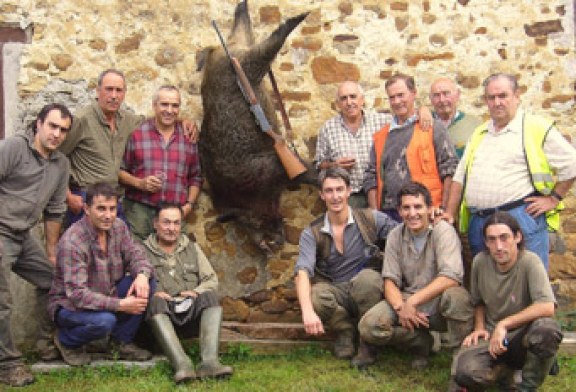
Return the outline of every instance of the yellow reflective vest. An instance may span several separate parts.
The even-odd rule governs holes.
[[[555,184],[552,170],[543,151],[543,145],[549,131],[554,125],[553,121],[545,118],[528,114],[524,114],[522,124],[522,137],[524,154],[534,189],[542,195],[549,195],[554,188]],[[468,143],[467,150],[463,159],[465,159],[465,174],[462,193],[463,199],[460,208],[459,226],[460,232],[467,233],[470,217],[470,213],[465,200],[465,192],[466,180],[471,169],[476,150],[488,131],[486,122],[475,129]],[[556,231],[559,229],[560,221],[559,211],[564,209],[564,205],[561,201],[555,209],[551,210],[546,213],[547,222],[549,231]]]

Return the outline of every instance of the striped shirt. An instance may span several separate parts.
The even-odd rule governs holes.
[[[200,172],[200,165],[197,144],[191,142],[185,138],[181,122],[177,123],[175,131],[166,144],[160,132],[156,129],[154,119],[149,119],[133,132],[128,140],[121,168],[137,178],[143,178],[149,176],[157,176],[164,174],[163,185],[161,191],[153,193],[145,192],[135,188],[128,187],[125,194],[127,198],[153,207],[163,203],[172,203],[183,205],[187,202],[189,187],[194,185],[200,187],[202,183]]]
[[[392,117],[388,114],[380,113],[368,113],[364,112],[362,122],[356,134],[353,134],[346,125],[343,118],[340,114],[330,119],[324,124],[319,133],[314,161],[317,168],[324,161],[328,161],[332,162],[339,158],[346,156],[356,158],[356,164],[352,169],[350,173],[351,188],[353,192],[361,191],[364,178],[364,173],[368,166],[370,159],[370,152],[372,144],[372,136],[384,126],[392,121]]]
[[[107,250],[101,249],[98,240],[98,233],[90,222],[88,216],[84,216],[81,220],[72,225],[62,236],[57,247],[57,260],[51,289],[49,295],[48,311],[53,318],[59,306],[72,311],[83,310],[100,310],[117,311],[120,300],[117,296],[115,284],[128,273],[134,277],[141,272],[146,272],[153,276],[153,268],[147,259],[143,248],[135,243],[125,223],[120,219],[115,220],[112,227],[107,233]]]

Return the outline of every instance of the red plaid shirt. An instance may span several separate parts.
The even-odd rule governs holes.
[[[152,206],[157,206],[161,203],[174,203],[183,206],[187,201],[189,187],[195,185],[200,187],[202,183],[197,145],[186,139],[180,122],[176,124],[176,129],[166,145],[160,132],[156,129],[154,119],[147,119],[140,127],[133,132],[128,140],[121,168],[137,178],[142,178],[163,172],[166,176],[161,191],[154,193],[144,192],[135,188],[127,187],[125,195],[128,199]]]

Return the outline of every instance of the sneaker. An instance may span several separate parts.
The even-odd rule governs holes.
[[[128,343],[115,341],[111,341],[109,347],[109,354],[112,359],[124,360],[133,361],[144,361],[148,360],[152,358],[152,354],[148,351],[144,349],[140,348],[133,343]]]
[[[73,366],[81,366],[90,364],[92,358],[85,352],[84,347],[74,348],[69,348],[63,345],[60,341],[58,335],[57,331],[54,337],[54,342],[60,353],[63,359],[68,365]]]
[[[0,382],[9,385],[13,387],[21,387],[35,382],[35,378],[25,365],[21,363],[15,364],[17,365],[6,367],[0,367]]]

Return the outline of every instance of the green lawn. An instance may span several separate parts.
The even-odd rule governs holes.
[[[171,370],[166,362],[161,363],[150,370],[125,369],[118,365],[110,367],[75,369],[38,376],[36,383],[26,388],[13,390],[38,391],[119,391],[123,392],[164,391],[262,391],[268,392],[293,391],[297,392],[318,391],[334,392],[339,391],[399,391],[406,392],[429,391],[445,391],[449,374],[450,358],[448,354],[444,353],[433,356],[429,369],[417,372],[410,369],[410,356],[391,351],[380,354],[377,364],[368,371],[362,372],[350,368],[348,361],[337,360],[328,352],[314,348],[296,351],[291,354],[279,356],[260,356],[251,354],[249,348],[243,346],[234,347],[222,358],[225,363],[234,366],[235,374],[229,380],[209,381],[198,381],[176,387],[171,381]],[[561,373],[555,377],[548,377],[542,391],[557,392],[576,390],[576,357],[561,357]],[[192,348],[192,358],[197,357],[197,349]]]

